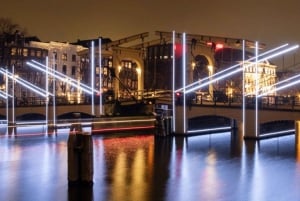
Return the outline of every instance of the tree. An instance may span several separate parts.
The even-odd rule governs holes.
[[[0,17],[0,35],[6,34],[11,35],[16,33],[20,33],[24,35],[26,32],[25,28],[21,27],[20,25],[13,22],[10,18]]]

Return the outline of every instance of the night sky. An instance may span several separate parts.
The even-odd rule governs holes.
[[[46,1],[36,0],[28,0],[24,1],[16,0],[10,0],[8,1],[0,0],[1,5],[0,10],[0,17],[6,17],[10,18],[15,22],[26,28],[29,34],[38,36],[43,41],[66,41],[73,42],[79,39],[83,39],[96,38],[100,36],[104,37],[108,37],[113,40],[143,32],[166,31],[173,31],[216,36],[232,37],[243,38],[265,43],[271,48],[282,44],[288,42],[292,44],[300,42],[300,0],[184,0],[111,0],[87,0],[83,1],[75,0],[50,0]]]

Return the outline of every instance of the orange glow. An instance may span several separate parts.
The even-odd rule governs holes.
[[[224,48],[224,45],[220,43],[217,43],[216,46],[216,50]]]

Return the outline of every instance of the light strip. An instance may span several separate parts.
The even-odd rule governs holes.
[[[25,87],[29,88],[29,86],[32,88],[33,88],[38,91],[40,91],[40,93],[43,93],[48,94],[45,92],[47,91],[43,89],[38,87],[35,85],[25,80],[20,77],[15,77],[14,74],[11,73],[6,70],[7,69],[0,68],[0,70],[4,75],[4,73],[8,75],[7,76],[19,83],[20,82],[21,82],[25,85],[29,85],[28,87],[26,86]],[[51,93],[50,95],[52,95]]]
[[[49,72],[50,75],[62,81],[64,81],[73,86],[76,88],[78,88],[88,93],[88,94],[92,94],[94,93],[90,90],[87,90],[87,89],[77,85],[76,83],[72,82],[71,82],[67,79],[65,78],[67,77],[62,77],[56,74],[56,70],[55,73],[51,72]],[[27,64],[28,65],[34,68],[43,72],[47,72],[44,69],[30,62],[26,62]]]
[[[171,46],[173,47],[172,52],[173,57],[172,60],[172,106],[173,116],[172,121],[173,119],[173,125],[172,130],[173,128],[173,133],[175,133],[176,123],[176,114],[175,97],[175,92],[174,94],[175,88],[175,59],[176,59],[175,56],[175,46],[176,48],[175,41],[175,31],[173,31],[172,36],[173,37],[172,40],[173,45]]]
[[[288,87],[295,85],[299,83],[300,83],[300,80],[295,80],[297,81],[291,82],[282,86],[278,87],[275,89],[269,91],[265,93],[259,94],[258,97],[261,97],[267,95],[269,93],[273,92],[277,92]]]
[[[9,117],[9,101],[6,101],[6,119],[8,125]],[[7,74],[5,74],[6,78],[5,79],[5,92],[7,96],[8,94],[8,79]],[[13,98],[13,96],[10,97]]]
[[[47,65],[46,71],[46,75],[45,84],[46,92],[47,96],[49,93],[49,85],[48,87],[49,81],[49,75],[48,77],[49,73],[48,75],[49,70],[48,65],[49,67],[49,60],[47,55],[46,60],[46,67]],[[48,120],[49,112],[48,114],[49,102],[49,96],[48,96],[46,98],[46,106],[45,111],[46,109],[45,113],[46,111],[46,124],[48,124]],[[48,126],[46,126],[46,133],[48,133]]]
[[[52,81],[53,81],[52,85],[53,83],[52,91],[54,95],[52,100],[53,104],[52,109],[53,107],[53,125],[52,125],[55,129],[56,127],[56,81],[55,76],[52,75]],[[47,73],[51,75],[52,72],[54,73],[55,74],[56,59],[55,55],[57,55],[53,53],[53,64],[51,69],[52,70]],[[49,72],[50,72],[51,72],[50,74]],[[56,132],[56,129],[55,130]]]
[[[245,66],[243,68],[239,68],[228,73],[224,75],[218,77],[207,82],[197,86],[185,91],[185,93],[189,93],[203,87],[208,85],[209,84],[217,81],[221,79],[223,79],[239,72],[242,71]],[[295,45],[295,46],[290,47],[276,53],[274,53],[259,60],[256,61],[259,62],[260,62],[280,55],[296,49],[299,48],[299,45]],[[250,64],[245,67],[251,66],[251,64]]]
[[[295,129],[291,129],[289,130],[278,131],[276,132],[266,133],[260,134],[260,137],[270,136],[275,135],[287,133],[295,132]]]
[[[283,88],[287,88],[284,86],[289,85],[290,87],[291,82],[285,84],[285,85],[278,87],[277,88],[277,85],[280,85],[293,79],[300,77],[300,74],[293,76],[284,80],[278,82],[270,86],[271,87],[276,87],[276,89],[270,89],[270,90],[263,93],[258,96],[261,97],[267,95],[269,94],[267,93],[277,92],[278,90],[278,88],[280,88],[279,89],[283,87]],[[297,82],[299,81],[295,81],[291,83]]]
[[[258,122],[258,98],[259,84],[258,67],[258,42],[256,42],[255,45],[255,53],[256,57],[255,64],[255,136],[257,137],[259,135],[258,132],[258,125],[259,127]]]
[[[187,131],[187,133],[195,133],[206,132],[213,131],[224,130],[228,130],[232,128],[229,126],[228,127],[224,127],[212,128],[206,129],[192,130]]]
[[[0,95],[5,96],[5,99],[9,98],[8,97],[12,98],[13,96],[9,94],[8,93],[1,90],[0,91]]]
[[[91,58],[90,56],[91,63],[90,61],[91,69],[90,75],[91,77],[91,86],[92,92],[94,92],[95,84],[94,78],[96,77],[94,76],[95,70],[95,63],[94,65],[95,60],[94,55],[95,57],[94,45],[94,41],[92,41],[91,44]],[[91,97],[92,101],[91,99],[91,114],[94,115],[95,115],[95,110],[94,97],[94,93],[91,93],[92,96]]]
[[[6,94],[1,91],[0,93],[0,97],[6,100],[8,99],[6,98],[8,98]]]
[[[13,98],[12,103],[12,123],[14,126],[15,122],[15,103],[14,99],[15,95],[15,83],[13,80],[12,85],[12,94]],[[12,73],[14,76],[15,72],[15,68],[13,67],[15,67],[13,64],[12,69]],[[8,78],[8,72],[6,69],[5,74]]]
[[[40,92],[39,90],[35,89],[39,87],[33,88],[35,87],[28,86],[28,83],[26,82],[24,82],[24,80],[20,78],[15,78],[15,77],[11,75],[10,76],[8,72],[3,70],[4,69],[0,69],[0,74],[1,72],[4,76],[6,74],[7,76],[16,82],[25,87],[44,97],[48,97],[46,96],[48,95],[41,92],[42,91],[42,89],[38,88],[41,90]]]
[[[228,71],[238,67],[241,65],[239,64],[235,64],[237,65],[234,65],[221,71],[217,72],[214,74],[210,76],[204,78],[200,80],[190,84],[185,87],[186,88],[190,87],[194,85],[199,84],[205,81],[210,79],[211,78]],[[283,48],[289,45],[287,44],[285,44],[280,46],[265,52],[258,56],[263,56],[265,55],[273,52]],[[249,62],[256,59],[256,57],[253,57],[245,61],[244,61],[245,59],[245,54],[244,56],[243,61],[245,62]],[[179,88],[181,89],[178,89],[174,92],[179,92],[183,90],[183,88]],[[246,53],[242,53],[244,54]]]
[[[245,131],[246,115],[246,102],[245,98],[246,100],[245,93],[245,68],[243,68],[243,81],[242,86],[243,84],[243,89],[242,94],[243,92],[242,102],[243,100],[242,107],[242,119],[243,117],[242,124],[242,136],[245,136]],[[245,64],[245,41],[244,39],[242,45],[243,45],[242,49],[243,47],[242,66],[246,65]]]
[[[185,96],[186,92],[185,93],[186,87],[185,88],[186,83],[186,33],[183,33],[182,40],[183,40],[182,43],[183,47],[182,50],[183,48],[182,54],[183,54],[182,56],[183,60],[182,67],[183,85],[184,89],[183,90],[183,132],[186,133],[186,122],[187,118],[186,111],[186,94]]]
[[[100,98],[99,103],[99,108],[100,116],[103,115],[102,100],[103,96],[102,83],[102,71],[103,73],[102,68],[102,42],[101,38],[99,38],[99,43],[98,41],[99,45],[98,46],[99,50],[98,48],[99,54],[99,87],[100,95],[99,93]]]
[[[76,80],[60,72],[55,70],[56,69],[53,69],[53,73],[51,74],[55,74],[58,78],[60,75],[61,79],[63,79],[62,81],[68,80],[68,83],[72,82],[76,83],[77,86],[78,84],[78,80]],[[83,89],[83,88],[89,91],[93,90],[92,89],[91,87],[82,83],[80,83],[80,87],[82,87],[79,89]],[[34,60],[32,60],[32,62],[38,65],[44,67],[42,68],[40,69],[46,68],[46,66]],[[94,90],[94,92],[99,93],[99,91],[98,90]]]

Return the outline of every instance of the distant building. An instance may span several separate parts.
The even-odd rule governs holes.
[[[78,81],[78,83],[82,82],[84,75],[80,68],[80,57],[78,56],[78,52],[88,49],[80,45],[76,45],[68,43],[49,41],[51,42],[41,42],[31,41],[29,46],[33,47],[47,49],[48,51],[48,64],[49,68],[53,69],[66,76],[73,79]],[[53,87],[55,86],[56,96],[63,98],[68,102],[71,103],[77,102],[78,103],[82,102],[82,98],[83,94],[82,91],[73,86],[68,84],[68,80],[53,79],[53,76],[49,76],[49,91],[53,91]]]
[[[35,41],[39,41],[38,37],[25,37],[17,33],[16,34],[10,35],[5,34],[0,36],[0,67],[7,70],[15,75],[32,83],[33,84],[42,88],[45,87],[45,80],[42,75],[44,73],[34,71],[27,66],[26,62],[33,59],[40,62],[44,63],[47,55],[48,55],[48,50],[44,48],[40,47],[34,47],[30,46],[30,42]],[[24,103],[24,98],[30,99],[30,97],[39,97],[41,96],[19,85],[14,83],[11,79],[8,79],[8,83],[9,85],[7,90],[9,94],[14,94],[16,103]],[[0,84],[1,90],[6,91],[6,87],[5,85],[7,77],[1,74],[0,77]],[[14,85],[14,87],[11,86]],[[11,90],[14,89],[14,91]]]

